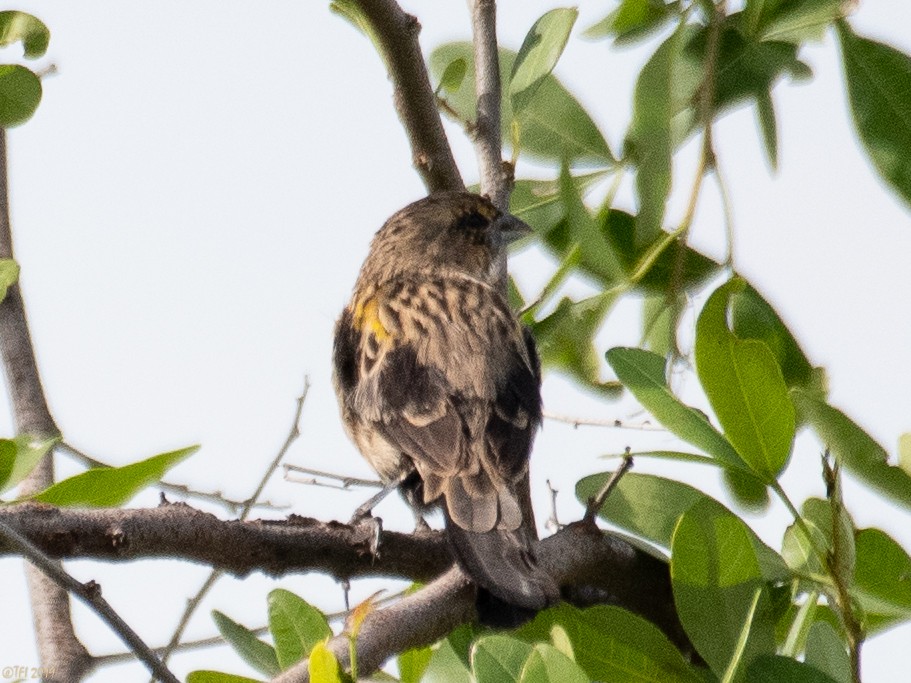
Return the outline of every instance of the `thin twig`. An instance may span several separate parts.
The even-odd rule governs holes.
[[[713,123],[716,88],[716,75],[720,46],[721,25],[726,15],[726,0],[720,0],[713,8],[708,18],[705,58],[704,76],[700,84],[697,103],[697,117],[703,128],[701,152],[688,204],[679,227],[674,231],[677,236],[677,252],[675,257],[670,286],[667,293],[669,303],[673,302],[680,291],[683,279],[686,256],[686,248],[690,229],[693,222],[701,193],[705,176],[716,164],[713,142]]]
[[[832,548],[826,559],[826,564],[836,589],[836,600],[839,608],[838,612],[843,623],[848,642],[852,681],[854,683],[861,683],[861,649],[864,638],[864,630],[854,611],[852,599],[842,568],[844,548],[843,530],[841,520],[843,509],[840,475],[840,463],[836,457],[833,462],[827,449],[822,461],[832,520]]]
[[[329,484],[322,484],[314,479],[305,480],[299,479],[294,479],[288,476],[290,472],[297,472],[323,478],[339,481],[340,485],[332,487],[342,489],[347,489],[353,486],[376,488],[383,488],[384,484],[380,480],[365,479],[308,468],[286,463],[282,465],[285,471],[285,479],[293,482],[327,486]]]
[[[202,500],[220,505],[232,514],[238,514],[243,508],[247,501],[239,501],[228,498],[221,492],[206,492],[193,489],[186,485],[164,481],[160,481],[155,484],[155,488],[190,499]],[[64,441],[57,444],[55,448],[76,460],[88,468],[107,468],[112,467],[110,464],[100,461],[88,455],[83,451]],[[287,509],[289,505],[281,505],[270,502],[256,504],[256,509],[281,510]]]
[[[646,420],[642,422],[634,422],[618,419],[581,418],[549,412],[545,411],[543,415],[545,419],[569,424],[576,428],[583,426],[587,426],[604,427],[645,431],[668,431],[663,427]]]
[[[283,444],[264,472],[254,492],[244,504],[239,515],[239,520],[244,522],[254,508],[267,483],[294,442],[300,436],[300,422],[304,406],[310,387],[309,377],[305,375],[303,391],[297,400],[297,405],[292,422],[291,428]],[[207,594],[223,574],[222,570],[214,568],[207,578],[193,597],[188,600],[187,605],[162,655],[162,661],[167,662],[174,649],[178,644],[192,616]]]
[[[727,182],[721,168],[717,158],[715,158],[713,173],[721,201],[723,215],[726,240],[726,254],[723,264],[733,272],[735,268],[734,263],[734,250],[735,234],[733,212],[733,206]]]
[[[111,628],[139,659],[143,661],[157,679],[166,683],[180,683],[177,679],[120,616],[113,609],[102,596],[100,586],[93,581],[83,584],[64,571],[60,564],[47,556],[27,539],[0,519],[0,535],[34,566],[39,569],[57,585],[79,598],[91,608]]]
[[[626,447],[626,454],[620,467],[615,471],[597,494],[589,500],[585,514],[583,518],[583,522],[594,525],[596,516],[600,511],[613,489],[620,480],[633,465],[633,458],[630,452],[630,448]]]

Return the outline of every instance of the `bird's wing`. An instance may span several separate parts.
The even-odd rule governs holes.
[[[424,497],[428,503],[444,494],[451,518],[459,526],[476,531],[519,527],[523,518],[514,493],[514,483],[525,474],[532,438],[540,420],[539,381],[533,347],[498,293],[475,281],[433,281],[402,284],[377,293],[355,311],[354,322],[360,329],[358,377],[354,403],[356,412],[384,434],[385,439],[412,459],[424,482]]]

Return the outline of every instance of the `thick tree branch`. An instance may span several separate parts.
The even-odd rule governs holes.
[[[624,541],[604,534],[591,524],[582,522],[571,525],[540,543],[536,552],[540,562],[561,584],[579,586],[577,590],[566,590],[567,597],[576,604],[604,603],[621,605],[653,621],[690,657],[694,652],[681,627],[674,611],[667,564],[635,548]],[[457,626],[474,618],[474,589],[460,569],[454,568],[421,590],[384,609],[375,611],[365,618],[357,638],[358,674],[365,676],[376,670],[390,657],[411,648],[428,645],[442,638]],[[273,683],[304,683],[310,680],[305,660],[273,679]],[[349,636],[344,633],[330,640],[329,647],[343,666],[349,667]]]
[[[415,17],[404,12],[394,0],[352,0],[370,26],[370,32],[387,68],[394,87],[394,103],[411,145],[414,166],[420,174],[428,191],[464,189],[464,185],[447,140],[418,40],[420,25]]]
[[[427,582],[438,577],[453,564],[445,536],[436,530],[407,534],[384,531],[378,556],[370,553],[372,525],[353,526],[293,516],[284,521],[224,521],[180,503],[142,510],[68,510],[35,503],[25,503],[0,509],[0,520],[53,558],[86,558],[119,562],[158,558],[179,558],[209,565],[240,576],[259,571],[275,576],[295,572],[318,571],[340,579],[370,576],[388,576]],[[592,524],[581,522],[569,525],[538,544],[536,553],[542,566],[566,588],[566,596],[574,603],[611,602],[642,614],[662,628],[680,646],[687,644],[675,616],[666,564],[622,540],[604,533]],[[14,554],[18,551],[0,541],[0,556]]]
[[[10,287],[0,305],[0,349],[18,434],[31,434],[43,439],[58,436],[59,431],[47,406],[28,327],[19,283]],[[42,668],[49,673],[47,681],[77,681],[88,668],[90,661],[88,653],[76,636],[71,619],[68,593],[31,564],[25,568],[35,626],[36,639]],[[6,131],[0,127],[0,258],[9,259],[14,258],[9,206]],[[54,477],[52,456],[50,452],[22,484],[21,491],[26,495],[52,485]]]
[[[319,571],[340,579],[368,576],[396,576],[425,581],[436,577],[452,563],[443,535],[433,531],[410,535],[384,531],[379,557],[372,556],[369,549],[373,531],[372,525],[352,526],[294,516],[282,521],[254,521],[222,520],[181,503],[168,504],[151,509],[62,509],[37,503],[24,503],[0,509],[0,518],[51,557],[63,559],[83,558],[118,562],[159,558],[180,558],[211,566],[240,577],[257,570],[275,576],[294,572]],[[14,550],[0,542],[0,556],[14,554]]]
[[[457,625],[474,618],[474,594],[461,572],[448,571],[453,564],[445,538],[441,532],[400,533],[384,532],[378,556],[370,553],[372,528],[296,517],[283,521],[224,521],[179,503],[146,510],[64,510],[40,504],[26,503],[0,509],[0,521],[24,536],[49,556],[63,558],[89,558],[114,561],[175,557],[206,564],[240,576],[257,570],[272,575],[315,570],[341,579],[369,576],[387,576],[434,582],[425,589],[369,616],[358,637],[359,666],[364,674],[396,652],[439,639]],[[565,597],[576,605],[612,603],[629,609],[657,624],[687,655],[693,652],[675,614],[667,564],[586,522],[569,525],[537,545],[536,553],[540,563],[563,587]],[[347,656],[347,637],[332,642],[343,662]],[[0,543],[0,556],[18,552],[15,548]]]

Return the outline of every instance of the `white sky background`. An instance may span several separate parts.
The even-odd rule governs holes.
[[[137,3],[41,1],[20,4],[46,22],[52,33],[48,59],[59,66],[35,118],[9,135],[14,238],[31,328],[51,408],[69,443],[115,465],[197,442],[204,448],[168,477],[241,500],[249,494],[287,434],[305,372],[313,384],[290,462],[365,477],[371,472],[342,434],[330,381],[331,328],[348,295],[372,234],[392,212],[423,194],[380,62],[368,41],[327,9],[327,2],[173,2]],[[832,35],[804,52],[817,77],[808,85],[781,84],[775,91],[780,133],[780,173],[768,169],[750,109],[727,116],[717,128],[717,151],[731,189],[735,213],[737,266],[776,307],[813,361],[829,369],[832,399],[894,453],[899,433],[911,430],[908,402],[911,299],[907,293],[911,230],[908,209],[879,182],[857,142],[847,110],[837,44]],[[98,579],[108,600],[153,645],[162,644],[207,570],[169,560],[121,565],[70,562],[67,566],[80,580]],[[577,36],[615,4],[587,1],[557,73],[591,111],[617,152],[628,122],[634,78],[653,47],[619,52]],[[540,523],[547,515],[546,477],[561,491],[558,502],[562,522],[582,514],[572,492],[577,478],[609,467],[597,455],[674,443],[666,434],[570,427],[548,421],[538,440],[531,467]],[[243,582],[225,578],[190,625],[190,639],[215,633],[208,610],[218,608],[251,627],[265,623],[267,590],[276,585],[294,590],[327,611],[340,608],[342,591],[320,576],[289,576],[275,582],[256,575]],[[0,560],[4,613],[0,665],[37,665],[20,561]],[[366,495],[292,485],[275,476],[266,497],[310,517],[346,519]],[[405,7],[421,18],[423,50],[470,35],[464,1],[412,0]],[[911,5],[882,1],[863,3],[853,21],[856,31],[911,51]],[[845,499],[859,526],[879,526],[911,549],[911,516],[848,483]],[[547,410],[580,416],[624,419],[634,415],[634,403],[603,404],[550,376],[544,390]],[[900,680],[911,626],[872,639],[863,650],[866,683]],[[818,445],[804,435],[783,483],[795,501],[824,492],[818,475]],[[499,8],[501,41],[516,50],[529,26],[555,2],[504,0]],[[723,230],[717,194],[709,181],[693,232],[694,245],[716,255],[724,254]],[[176,657],[172,667],[181,678],[197,667],[252,674],[227,648]],[[76,606],[78,632],[93,654],[123,649],[98,619]],[[628,303],[611,318],[601,348],[638,342],[636,307]],[[703,469],[642,462],[636,468],[683,478],[719,495],[717,474]],[[692,177],[693,145],[678,162],[670,218],[679,217]],[[527,291],[551,272],[544,258],[524,253],[514,263]],[[776,549],[788,518],[779,504],[770,518],[753,520],[762,537]],[[467,181],[477,178],[472,151],[455,126],[447,128]],[[411,517],[397,498],[379,507],[387,527],[409,528]],[[140,666],[99,670],[92,681],[147,680]],[[353,599],[372,594],[379,582],[358,582]],[[135,507],[157,504],[152,492],[133,500]],[[0,433],[13,433],[5,410]],[[632,207],[627,187],[620,204]],[[77,471],[64,459],[61,473]]]

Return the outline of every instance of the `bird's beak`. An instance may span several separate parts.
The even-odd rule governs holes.
[[[499,231],[504,244],[510,243],[533,233],[532,229],[528,224],[511,214],[506,213],[499,216],[496,220]]]

